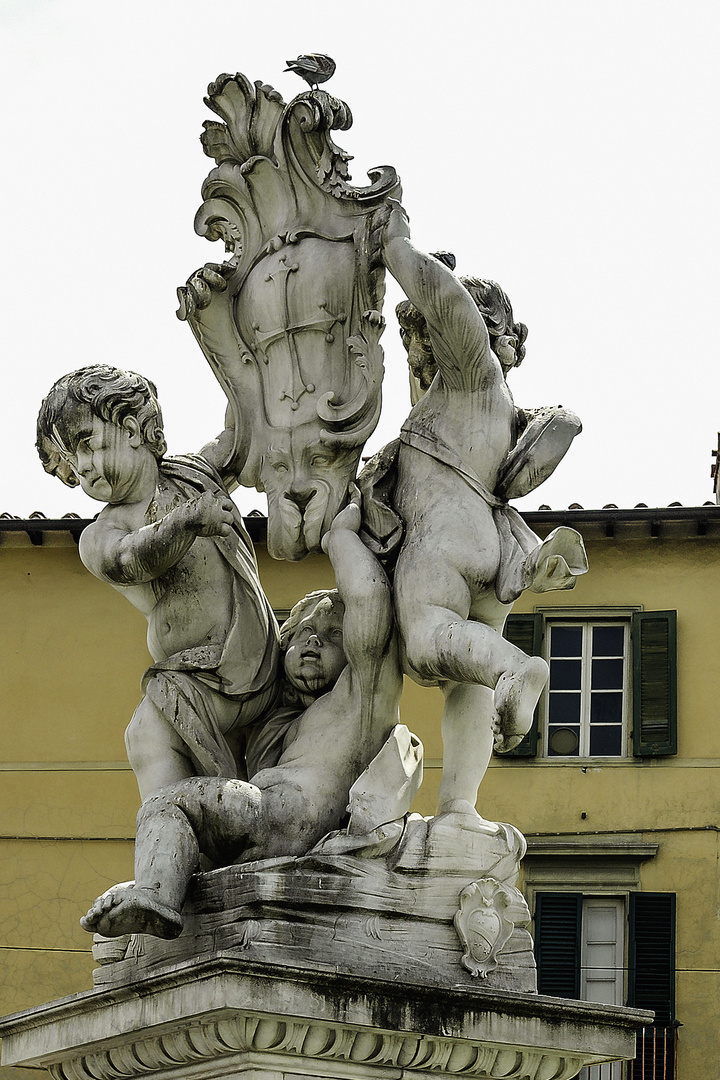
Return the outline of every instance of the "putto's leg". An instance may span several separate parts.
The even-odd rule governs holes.
[[[443,769],[438,795],[437,813],[461,813],[474,816],[478,788],[486,771],[491,756],[493,744],[492,724],[493,712],[493,693],[489,688],[473,684],[446,684],[443,688],[445,703],[442,719]]]
[[[110,937],[130,933],[146,933],[165,938],[177,937],[182,929],[181,911],[192,875],[198,870],[201,851],[219,862],[232,860],[258,826],[261,812],[262,794],[255,786],[241,781],[197,777],[157,792],[143,803],[138,815],[135,855],[135,882],[117,887],[99,898],[81,922],[84,928]]]
[[[188,748],[154,703],[146,696],[137,708],[125,733],[125,740],[128,759],[135,775],[142,800],[146,799],[154,792],[197,775],[197,771],[189,756]]]
[[[525,663],[515,670],[504,673],[498,681],[495,691],[495,715],[493,721],[493,729],[495,736],[495,749],[500,753],[507,753],[516,747],[531,728],[536,705],[547,681],[549,670],[547,663],[541,657],[527,657]]]

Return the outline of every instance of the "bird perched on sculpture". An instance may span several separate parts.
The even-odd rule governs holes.
[[[328,81],[336,70],[336,63],[330,56],[319,53],[301,54],[296,60],[286,60],[287,65],[286,71],[291,71],[303,78],[311,87],[317,89],[319,84]]]

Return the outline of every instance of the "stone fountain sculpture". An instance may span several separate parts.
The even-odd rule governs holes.
[[[524,736],[547,677],[545,661],[526,656],[501,636],[505,617],[523,589],[569,588],[587,567],[580,535],[562,528],[541,542],[507,503],[550,475],[581,426],[566,409],[516,410],[505,376],[522,359],[526,330],[495,283],[454,277],[449,256],[425,256],[412,246],[394,169],[374,169],[368,188],[351,186],[346,155],[329,135],[352,124],[348,106],[316,87],[335,70],[330,58],[312,54],[291,64],[314,87],[286,105],[272,87],[225,74],[210,86],[207,103],[223,122],[206,123],[202,147],[217,163],[205,182],[195,230],[226,245],[231,259],[205,265],[179,290],[180,308],[229,400],[224,431],[198,454],[167,458],[155,387],[141,376],[98,365],[60,378],[42,405],[37,443],[45,468],[107,505],[80,538],[82,562],[145,612],[153,666],[144,678],[145,697],[128,728],[128,751],[141,791],[134,881],[116,885],[96,900],[81,923],[95,935],[95,990],[0,1024],[9,1061],[46,1064],[57,1079],[133,1076],[161,1070],[184,1077],[197,1062],[212,1077],[234,1071],[360,1076],[400,1069],[561,1080],[591,1062],[632,1054],[633,1030],[647,1015],[538,998],[527,905],[516,884],[526,841],[513,826],[484,820],[473,807],[493,747],[506,752]],[[252,545],[228,493],[239,483],[267,491],[269,553],[292,561],[324,549],[335,571],[337,589],[304,597],[279,629],[260,585]],[[411,368],[426,384],[398,437],[357,477],[360,453],[381,412],[384,271],[388,269],[409,296],[399,313]],[[437,816],[425,820],[410,810],[422,776],[422,746],[398,718],[403,669],[420,682],[440,684],[445,696],[445,766]]]

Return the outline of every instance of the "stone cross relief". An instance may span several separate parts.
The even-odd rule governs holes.
[[[289,384],[279,392],[278,401],[290,401],[290,407],[294,412],[298,409],[301,396],[306,393],[314,394],[317,387],[302,374],[300,357],[295,338],[299,333],[315,331],[322,333],[327,343],[332,344],[335,339],[332,331],[336,323],[344,325],[348,317],[345,312],[331,313],[327,311],[327,302],[318,300],[317,305],[320,314],[315,318],[310,317],[301,322],[291,323],[288,299],[288,276],[299,271],[299,263],[287,264],[287,254],[278,255],[279,268],[274,272],[268,272],[265,276],[265,282],[277,282],[282,300],[283,326],[271,330],[263,331],[258,323],[253,324],[257,349],[261,352],[263,361],[266,365],[270,364],[270,346],[280,340],[286,341],[290,358]],[[281,369],[279,375],[281,381],[288,378],[288,372]],[[279,380],[271,378],[271,385]]]
[[[275,89],[240,76],[221,75],[209,88],[206,103],[221,119],[204,124],[203,149],[216,162],[203,186],[196,232],[226,245],[228,261],[204,265],[179,290],[179,317],[188,323],[229,401],[223,432],[195,454],[168,458],[155,386],[138,374],[95,364],[59,379],[42,404],[37,446],[45,469],[106,505],[80,539],[81,561],[146,614],[153,665],[143,678],[144,697],[129,726],[126,744],[141,792],[134,881],[115,885],[94,902],[81,924],[104,940],[142,935],[194,944],[191,896],[203,895],[203,870],[214,867],[261,887],[267,859],[285,882],[282,902],[297,895],[291,919],[312,921],[317,905],[346,895],[343,876],[357,871],[367,884],[353,894],[376,939],[410,916],[418,880],[428,888],[428,921],[457,930],[455,968],[507,988],[532,989],[506,957],[530,954],[527,905],[515,886],[525,843],[515,828],[481,818],[474,806],[492,751],[508,752],[524,738],[548,674],[544,660],[527,656],[501,636],[504,621],[521,591],[570,588],[587,567],[581,537],[561,528],[541,542],[508,503],[549,477],[580,429],[579,419],[565,409],[517,410],[506,381],[524,354],[525,326],[515,321],[508,297],[490,280],[457,278],[445,257],[426,255],[413,247],[394,169],[373,169],[367,188],[351,186],[346,155],[329,136],[353,123],[348,105],[315,87],[286,104]],[[291,562],[324,550],[335,572],[336,589],[308,595],[279,628],[259,580],[253,546],[229,494],[239,483],[268,493],[268,551]],[[358,476],[359,457],[380,416],[384,272],[394,275],[409,299],[397,310],[411,368],[428,374],[426,387],[398,435]],[[422,745],[398,719],[403,674],[444,690],[444,766],[435,818],[410,813],[422,776]],[[262,956],[264,924],[256,902],[241,941]],[[408,908],[398,914],[384,894],[389,880]],[[308,908],[319,866],[329,886]],[[449,962],[444,944],[438,948],[438,972]]]

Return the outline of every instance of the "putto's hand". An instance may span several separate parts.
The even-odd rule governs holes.
[[[322,543],[323,550],[327,552],[327,545],[331,535],[342,530],[358,533],[360,528],[362,515],[361,510],[361,492],[355,484],[351,484],[349,488],[350,502],[333,520],[330,529],[323,538]]]
[[[387,199],[387,205],[390,210],[390,215],[385,229],[384,238],[384,242],[388,243],[395,239],[401,238],[410,239],[410,234],[409,219],[407,213],[399,202],[393,199]]]
[[[233,525],[235,508],[232,500],[227,497],[219,498],[210,492],[205,492],[199,498],[185,505],[185,524],[192,531],[201,536],[226,536],[230,534]]]
[[[193,274],[185,286],[178,288],[177,292],[179,303],[177,317],[182,321],[189,319],[195,312],[200,311],[208,307],[212,300],[214,295],[227,289],[227,280],[235,272],[236,266],[233,260],[220,264],[208,263]]]

